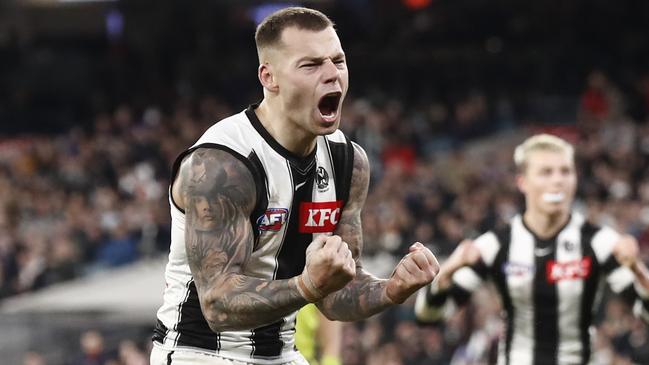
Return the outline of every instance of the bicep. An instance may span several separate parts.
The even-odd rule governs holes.
[[[198,289],[214,285],[222,273],[240,271],[250,255],[254,241],[249,216],[255,204],[255,187],[252,175],[244,163],[228,152],[210,148],[199,148],[188,156],[182,163],[179,174],[181,195],[185,208],[185,242],[188,262]]]
[[[354,149],[354,155],[353,168],[349,194],[349,198],[345,205],[335,233],[340,236],[348,245],[353,255],[354,259],[358,262],[362,249],[363,240],[362,235],[361,213],[366,199],[369,185],[369,164],[367,156],[364,150],[358,145],[352,142]]]

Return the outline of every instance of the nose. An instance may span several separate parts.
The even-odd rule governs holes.
[[[552,178],[551,180],[553,184],[557,186],[561,186],[566,182],[567,178],[566,176],[559,171],[556,172],[552,174]]]
[[[328,59],[324,61],[323,68],[323,79],[324,83],[330,83],[335,82],[339,79],[340,73],[340,71],[336,65],[331,59]]]

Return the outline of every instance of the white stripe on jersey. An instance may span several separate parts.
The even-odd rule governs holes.
[[[481,285],[483,281],[480,277],[475,271],[468,267],[462,267],[453,274],[453,282],[457,285],[470,292],[474,291]]]
[[[251,254],[251,262],[256,262],[257,264],[248,267],[249,275],[267,279],[274,279],[278,265],[277,259],[285,239],[287,227],[289,226],[291,216],[290,212],[293,196],[292,194],[286,194],[286,187],[294,187],[293,182],[288,161],[278,154],[264,153],[258,153],[257,155],[261,162],[271,173],[267,173],[267,190],[268,208],[283,208],[289,210],[286,216],[286,221],[281,227],[279,231],[261,233],[258,240],[257,249]],[[282,237],[278,241],[277,237]]]
[[[478,237],[473,243],[479,248],[483,262],[489,267],[492,266],[497,254],[501,247],[495,234],[490,231]]]
[[[557,309],[558,321],[559,347],[558,351],[560,362],[569,364],[581,362],[581,357],[582,345],[580,337],[580,328],[579,323],[581,312],[573,308],[581,308],[581,301],[584,295],[575,295],[575,293],[583,293],[584,285],[584,280],[562,280],[556,283],[557,290],[558,310]],[[568,225],[561,231],[557,238],[556,250],[556,263],[562,263],[578,262],[582,260],[582,255],[581,228],[583,224],[583,219],[578,214],[573,214],[572,218]],[[596,263],[591,263],[591,266]]]
[[[599,263],[603,264],[607,261],[612,253],[613,247],[620,237],[619,233],[608,227],[603,227],[595,234],[592,240],[591,245]]]
[[[528,230],[524,227],[521,216],[516,216],[511,223],[511,240],[509,248],[508,258],[503,269],[507,274],[507,286],[514,310],[512,324],[513,328],[508,330],[513,331],[510,355],[510,364],[532,364],[534,337],[534,332],[532,324],[534,320],[533,289],[535,266],[534,250],[535,246],[535,240]]]

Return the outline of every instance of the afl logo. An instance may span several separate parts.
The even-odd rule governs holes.
[[[319,190],[323,190],[327,189],[329,182],[329,176],[326,170],[322,167],[318,167],[317,169],[315,178],[317,187]]]

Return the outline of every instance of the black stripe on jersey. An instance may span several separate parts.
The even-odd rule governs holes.
[[[209,327],[202,313],[196,287],[192,280],[188,286],[189,294],[185,302],[182,306],[180,319],[176,327],[179,334],[177,345],[180,346],[194,347],[216,351],[219,347],[218,343],[219,337]]]
[[[154,331],[154,333],[152,337],[153,342],[157,342],[158,343],[163,344],[166,337],[169,331],[167,327],[158,319],[155,326]]]
[[[245,113],[254,128],[259,134],[276,152],[296,166],[304,170],[306,170],[308,166],[315,157],[317,146],[308,156],[300,156],[286,149],[278,142],[272,136],[264,127],[254,111],[260,104],[253,104],[246,109]]]
[[[172,363],[172,359],[171,357],[174,353],[174,351],[170,351],[167,356],[167,365],[171,365]]]
[[[311,202],[316,168],[314,163],[308,171],[303,171],[289,162],[290,172],[294,194],[285,233],[285,237],[290,237],[290,241],[284,240],[277,254],[277,264],[274,276],[275,280],[288,279],[300,274],[303,270],[305,265],[306,249],[313,239],[312,233],[299,233],[299,225],[300,203],[305,202]],[[280,337],[280,330],[284,323],[284,319],[269,325],[254,329],[251,338],[254,345],[253,357],[260,356],[268,357],[279,356],[284,344]],[[303,184],[298,190],[294,189],[301,184]]]
[[[614,255],[611,253],[609,256],[601,266],[602,272],[607,275],[611,273],[615,270],[620,267],[620,265]]]
[[[178,306],[177,317],[174,326],[174,331],[178,332],[178,326],[180,322],[182,315],[183,311],[183,307],[186,303],[190,294],[189,285],[193,282],[193,278],[191,278],[185,285],[185,289],[186,291],[183,299],[179,305]],[[179,333],[178,335],[174,341],[174,346],[178,345],[177,344]]]
[[[447,299],[450,292],[450,288],[446,290],[440,290],[434,293],[433,293],[429,290],[427,290],[426,297],[426,303],[433,307],[439,307],[443,306]]]
[[[297,169],[291,164],[290,166],[294,193],[288,225],[286,229],[286,236],[291,238],[290,242],[284,241],[277,257],[278,264],[275,276],[276,280],[287,279],[300,274],[304,270],[306,249],[313,239],[312,233],[300,233],[299,228],[300,203],[305,202],[312,202],[313,188],[316,170],[315,163],[309,171],[302,172]],[[301,184],[303,184],[296,192],[295,187]]]
[[[250,160],[232,149],[226,146],[214,143],[202,143],[204,144],[197,145],[181,153],[176,159],[172,167],[171,178],[170,180],[173,184],[183,159],[196,150],[200,148],[211,148],[227,152],[242,162],[249,170],[256,183],[259,178],[257,169]],[[170,194],[170,200],[177,209],[183,213],[185,213],[184,209],[180,208],[174,200],[172,195]],[[259,196],[261,192],[257,191],[257,196]],[[169,190],[171,192],[171,184]]]
[[[504,309],[507,315],[505,341],[505,351],[506,365],[510,365],[510,358],[511,346],[513,335],[513,327],[514,309],[508,287],[507,282],[507,277],[505,274],[504,267],[507,262],[509,254],[509,249],[511,241],[511,225],[507,224],[505,227],[493,231],[499,243],[500,247],[497,253],[491,268],[491,275],[495,285],[501,296]]]
[[[255,182],[257,193],[257,199],[255,207],[250,216],[250,220],[254,235],[254,244],[253,251],[258,248],[258,241],[260,234],[259,227],[257,220],[265,213],[268,206],[268,184],[266,172],[256,152],[253,150],[248,157],[254,170],[253,175]]]
[[[583,289],[581,301],[580,316],[579,322],[580,330],[580,338],[582,346],[582,364],[589,364],[591,355],[591,347],[589,329],[592,319],[596,295],[600,279],[600,265],[599,265],[592,247],[592,239],[599,228],[587,222],[581,226],[581,237],[582,257],[590,257],[591,261],[591,274],[583,281]]]
[[[541,256],[534,254],[536,270],[534,276],[533,287],[534,331],[534,335],[533,364],[545,364],[549,365],[556,364],[558,360],[558,342],[559,338],[558,319],[558,297],[557,286],[548,280],[547,271],[548,264],[552,261],[556,261],[557,236],[546,240],[542,240],[534,235],[535,247],[542,248],[553,247],[552,254]]]
[[[471,298],[472,292],[455,283],[449,288],[448,294],[458,306],[463,306],[469,302]],[[484,281],[488,276],[488,268],[481,258],[476,264],[470,266],[469,268]]]
[[[251,339],[253,343],[253,350],[252,357],[276,357],[280,355],[284,342],[280,340],[280,334],[281,328],[284,323],[284,319],[265,326],[254,329]]]
[[[457,306],[463,306],[469,302],[471,298],[471,292],[467,290],[456,284],[455,284],[450,287],[448,294],[453,300]]]
[[[484,259],[480,258],[477,263],[476,263],[470,267],[482,280],[486,280],[488,277],[489,273],[489,269],[486,264],[483,260]]]
[[[346,203],[348,201],[353,171],[354,155],[354,148],[350,140],[345,136],[346,143],[338,143],[327,140],[327,144],[330,156],[333,162],[334,174],[334,178],[336,189],[337,200],[341,200]]]

